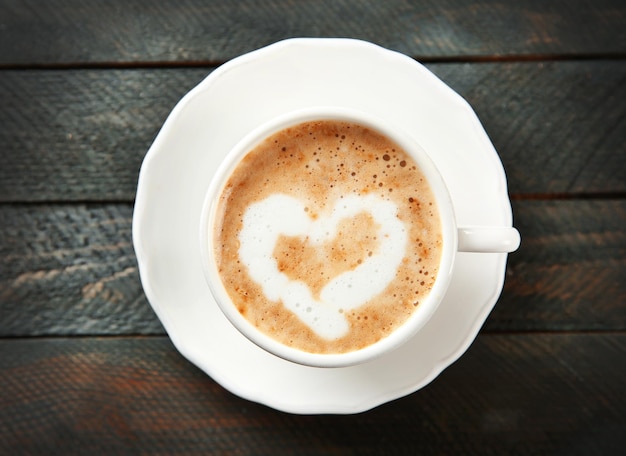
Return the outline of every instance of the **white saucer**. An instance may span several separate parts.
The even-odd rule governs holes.
[[[469,104],[425,68],[408,57],[362,41],[343,39],[295,39],[284,41],[234,59],[214,71],[175,107],[145,158],[140,174],[133,221],[133,237],[144,292],[178,350],[225,388],[242,397],[291,413],[357,413],[413,392],[429,383],[468,348],[497,300],[503,285],[507,254],[459,254],[449,291],[433,317],[415,338],[396,351],[367,364],[345,368],[323,369],[295,365],[264,352],[238,333],[218,309],[203,278],[198,237],[198,228],[203,199],[212,175],[224,155],[243,135],[267,120],[288,111],[318,105],[337,105],[359,109],[388,119],[410,131],[432,157],[449,186],[459,225],[490,225],[511,226],[512,218],[504,171],[497,154]]]

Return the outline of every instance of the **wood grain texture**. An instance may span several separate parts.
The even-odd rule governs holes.
[[[28,205],[24,206],[0,206],[0,336],[142,334],[163,334],[163,329],[148,304],[142,290],[131,240],[132,209],[130,205]],[[503,294],[486,323],[485,331],[626,330],[626,283],[623,272],[626,268],[626,200],[514,201],[515,224],[522,233],[522,247],[510,256]]]
[[[547,330],[551,329],[568,330],[601,330],[605,329],[626,330],[626,246],[626,200],[602,201],[567,201],[513,201],[514,223],[522,234],[522,244],[518,251],[510,255],[504,290],[499,302],[486,322],[485,329],[498,331],[509,330]]]
[[[0,326],[0,335],[83,334],[131,334],[162,333],[163,329],[147,302],[139,281],[139,276],[131,238],[132,208],[128,205],[110,205],[94,207],[73,206],[52,206],[0,207]]]
[[[369,40],[414,56],[426,57],[522,55],[588,55],[626,52],[626,8],[620,0],[526,1],[481,0],[469,3],[459,0],[406,2],[402,0],[373,1],[329,0],[274,0],[266,2],[218,0],[116,1],[103,2],[76,0],[63,0],[52,3],[32,0],[4,0],[0,5],[3,26],[0,30],[0,65],[15,65],[141,62],[211,62],[222,61],[278,40],[298,36],[327,37],[341,36]]]
[[[22,200],[106,200],[133,199],[141,161],[168,114],[180,98],[207,74],[207,70],[191,70],[182,71],[170,70],[88,71],[0,71],[0,99],[4,100],[0,113],[0,155],[3,164],[0,173],[0,200],[11,202]]]
[[[235,397],[178,355],[167,338],[98,338],[0,340],[0,392],[0,451],[4,454],[155,454],[177,452],[245,455],[272,454],[410,454],[439,455],[443,454],[492,455],[511,454],[618,455],[626,443],[626,391],[624,387],[626,344],[625,334],[480,335],[465,355],[425,388],[409,396],[354,416],[299,416],[282,413]]]
[[[0,95],[4,109],[0,109],[0,202],[53,201],[90,201],[133,200],[141,161],[169,112],[180,98],[211,71],[206,69],[135,70],[0,71]],[[514,194],[541,193],[604,194],[626,192],[626,77],[626,65],[621,61],[487,64],[431,64],[427,66],[469,101],[479,116],[501,157],[508,174],[510,192]]]
[[[510,194],[605,194],[626,192],[626,102],[626,61],[611,61],[595,62],[583,61],[579,62],[555,62],[464,65],[457,67],[450,65],[438,65],[430,67],[435,73],[468,100],[474,108],[500,156],[507,174]]]

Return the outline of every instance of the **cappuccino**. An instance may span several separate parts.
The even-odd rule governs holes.
[[[213,235],[217,267],[224,286],[238,312],[262,332],[285,345],[310,353],[346,353],[369,346],[389,335],[406,321],[429,293],[437,277],[442,248],[441,222],[435,198],[427,180],[414,160],[390,139],[370,128],[351,122],[331,120],[307,121],[271,135],[247,153],[231,173],[219,197]]]

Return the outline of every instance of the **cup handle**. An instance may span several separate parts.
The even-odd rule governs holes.
[[[467,226],[458,228],[458,252],[504,253],[514,252],[519,247],[521,240],[519,231],[512,227]]]

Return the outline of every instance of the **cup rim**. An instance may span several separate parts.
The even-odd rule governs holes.
[[[408,341],[429,320],[442,300],[449,285],[458,243],[457,226],[451,198],[442,176],[427,153],[412,136],[396,127],[389,125],[384,119],[356,109],[334,106],[316,106],[284,113],[260,124],[239,140],[222,161],[211,180],[205,196],[200,219],[200,249],[204,278],[220,310],[240,333],[265,351],[292,362],[313,367],[344,367],[364,363],[391,351]],[[436,199],[441,221],[442,243],[441,259],[435,284],[428,295],[406,321],[389,335],[370,345],[358,350],[342,353],[311,353],[287,346],[259,330],[238,312],[224,286],[217,269],[212,243],[212,230],[220,195],[231,173],[247,153],[266,138],[283,129],[312,120],[328,120],[347,121],[363,125],[387,136],[405,150],[418,164],[425,175]]]

